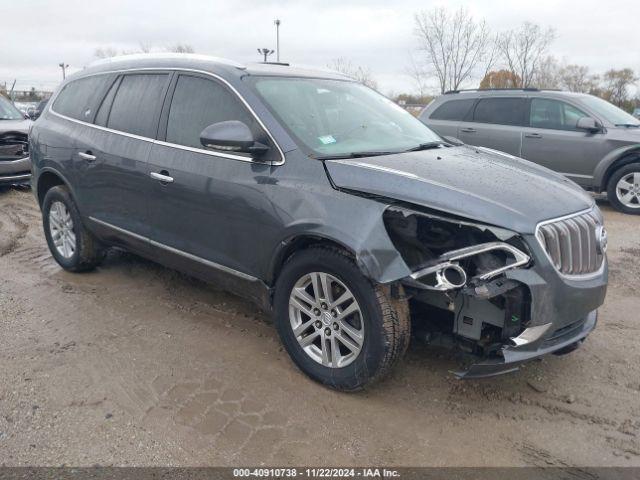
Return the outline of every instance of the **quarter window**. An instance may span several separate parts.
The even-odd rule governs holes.
[[[157,130],[157,115],[163,99],[162,95],[168,78],[168,74],[131,74],[123,77],[116,94],[108,116],[107,127],[116,130],[151,138],[155,138]]]
[[[473,122],[506,125],[522,125],[524,117],[524,107],[525,103],[523,98],[483,98],[477,103],[474,113]]]
[[[445,120],[462,121],[466,116],[473,105],[475,99],[463,99],[459,100],[451,100],[444,103],[435,110],[430,117],[430,119],[439,120]]]
[[[238,120],[243,122],[253,130],[255,130],[253,119],[235,95],[217,82],[199,77],[182,75],[178,79],[173,96],[168,117],[166,141],[172,143],[197,148],[203,148],[200,141],[200,134],[207,126],[219,122],[231,120]]]
[[[93,114],[94,104],[98,101],[98,97],[103,91],[110,77],[107,75],[97,75],[73,81],[67,84],[57,96],[52,107],[54,111],[62,115],[79,120],[86,121],[91,121]]]
[[[564,102],[550,99],[535,98],[531,100],[530,121],[530,126],[536,128],[567,130],[577,130],[576,126],[579,119],[588,116],[583,112],[569,104]]]

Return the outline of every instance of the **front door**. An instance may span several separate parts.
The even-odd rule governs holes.
[[[562,173],[576,182],[585,186],[590,186],[593,181],[593,173],[596,165],[604,155],[603,146],[603,133],[592,133],[576,128],[577,121],[582,117],[590,116],[567,102],[548,98],[532,98],[530,104],[529,123],[523,132],[522,157],[556,171]]]
[[[268,210],[269,179],[276,150],[264,131],[234,93],[217,80],[204,75],[182,73],[175,78],[162,114],[160,140],[153,145],[148,166],[148,175],[152,183],[149,210],[150,237],[159,261],[171,266],[188,270],[197,275],[219,281],[230,276],[240,280],[251,281],[258,268],[260,257],[264,252],[260,251],[261,222],[267,223],[271,215]],[[250,127],[256,139],[272,147],[265,156],[256,161],[250,155],[205,149],[200,142],[200,133],[211,124],[228,120],[240,120]],[[227,288],[238,290],[233,285]]]

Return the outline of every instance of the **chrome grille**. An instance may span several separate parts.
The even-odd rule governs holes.
[[[538,225],[536,236],[557,270],[565,275],[581,275],[596,272],[601,267],[603,260],[603,255],[598,244],[598,230],[602,225],[601,218],[592,210],[588,212],[545,222]]]

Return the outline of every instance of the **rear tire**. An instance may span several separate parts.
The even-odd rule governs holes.
[[[106,251],[97,240],[84,226],[77,208],[66,186],[55,186],[48,190],[44,198],[42,210],[44,231],[46,240],[53,257],[63,269],[73,272],[80,272],[90,270],[99,265],[104,258]]]
[[[274,300],[275,322],[282,343],[296,365],[313,380],[341,391],[353,391],[361,389],[384,377],[402,357],[406,351],[410,341],[410,324],[408,304],[401,286],[397,286],[397,295],[391,295],[391,286],[374,284],[364,276],[351,258],[340,250],[324,247],[313,247],[293,255],[286,263],[277,281]],[[327,283],[332,293],[325,295],[321,286],[316,295],[316,286],[322,284],[322,278]],[[299,325],[300,330],[294,334],[294,324]],[[314,337],[313,345],[306,339]],[[327,353],[321,349],[324,341]],[[303,296],[307,301],[297,302]],[[338,303],[346,297],[345,303]],[[357,355],[351,355],[357,349]],[[315,285],[312,279],[317,278]]]
[[[611,205],[618,211],[628,214],[640,215],[640,163],[631,163],[620,168],[614,171],[607,184],[607,196]]]

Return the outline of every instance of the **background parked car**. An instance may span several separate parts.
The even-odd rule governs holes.
[[[32,122],[24,117],[24,115],[7,99],[0,95],[0,185],[24,184],[29,182],[31,177],[31,167],[28,150],[28,132]]]
[[[635,108],[632,114],[635,117],[639,119],[640,119],[640,108]]]
[[[453,91],[436,98],[419,116],[422,121],[443,136],[453,136],[468,144],[499,150],[534,162],[562,173],[586,189],[598,192],[606,191],[611,204],[624,213],[640,214],[640,121],[624,111],[601,99],[587,94],[531,89]]]

